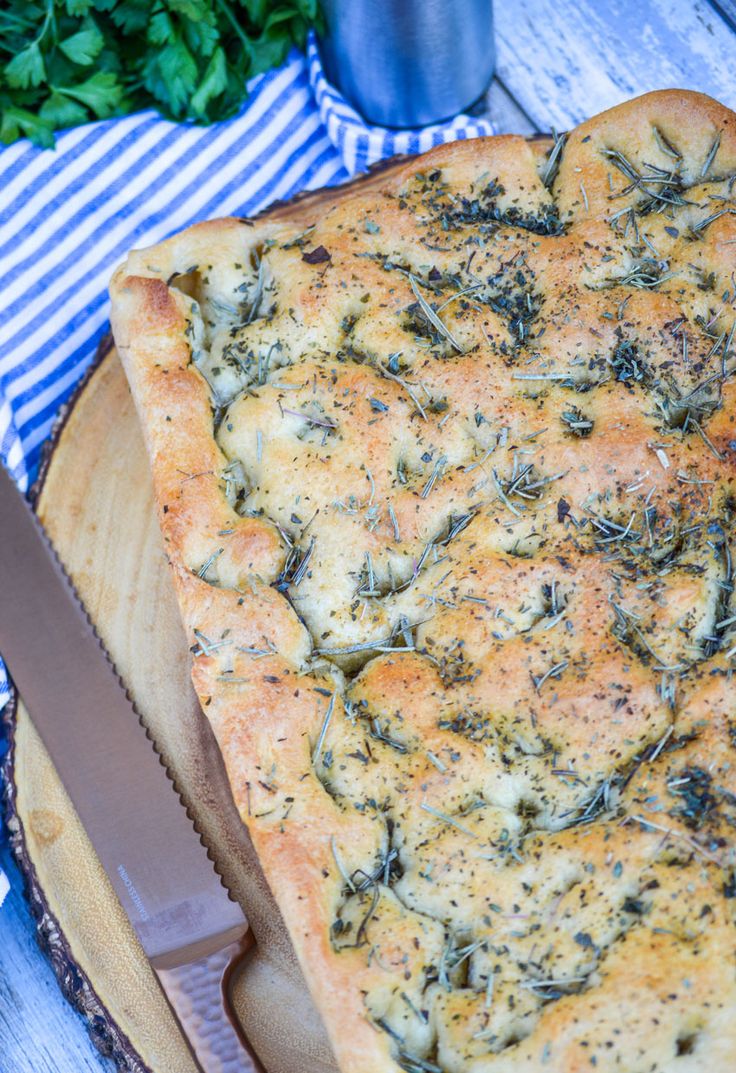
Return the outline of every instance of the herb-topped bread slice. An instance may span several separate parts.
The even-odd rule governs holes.
[[[734,394],[736,270],[736,115],[703,95],[670,91],[648,95],[595,118],[553,143],[502,137],[457,143],[256,219],[205,223],[130,257],[113,279],[113,326],[148,441],[162,527],[191,644],[194,684],[221,746],[234,792],[345,1073],[455,1073],[723,1071],[736,1065],[736,695],[731,677],[736,649],[732,559],[736,505]]]

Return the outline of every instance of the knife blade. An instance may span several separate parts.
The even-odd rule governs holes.
[[[41,525],[4,467],[0,464],[0,652],[100,860],[177,1017],[199,1068],[206,1073],[250,1073],[263,1071],[230,1010],[226,992],[233,965],[253,943],[246,918],[219,878],[168,774]]]

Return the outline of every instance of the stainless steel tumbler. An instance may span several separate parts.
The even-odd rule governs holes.
[[[389,127],[413,127],[441,121],[471,106],[486,91],[494,71],[493,13],[492,0],[321,0],[327,28],[320,47],[327,76],[367,121]]]

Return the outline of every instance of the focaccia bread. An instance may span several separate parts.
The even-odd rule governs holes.
[[[736,1068],[736,694],[731,676],[736,650],[733,552],[735,493],[736,116],[706,96],[668,90],[617,107],[558,139],[489,138],[450,145],[256,219],[205,223],[130,257],[113,279],[113,328],[147,436],[163,532],[191,645],[194,684],[222,749],[234,795],[280,907],[344,1073],[656,1073],[725,1073]]]

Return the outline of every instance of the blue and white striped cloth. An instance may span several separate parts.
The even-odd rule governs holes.
[[[60,135],[56,150],[40,150],[24,140],[0,151],[0,458],[25,490],[35,474],[43,444],[61,407],[92,358],[108,323],[107,285],[113,270],[131,248],[149,245],[199,220],[228,214],[250,215],[303,189],[339,183],[379,159],[399,153],[417,153],[446,141],[492,133],[490,122],[460,115],[451,122],[414,131],[394,131],[368,126],[325,79],[314,39],[309,40],[306,56],[294,51],[284,66],[253,81],[247,102],[235,119],[206,128],[169,123],[152,111],[83,126]],[[0,708],[8,696],[7,683],[0,663]]]

